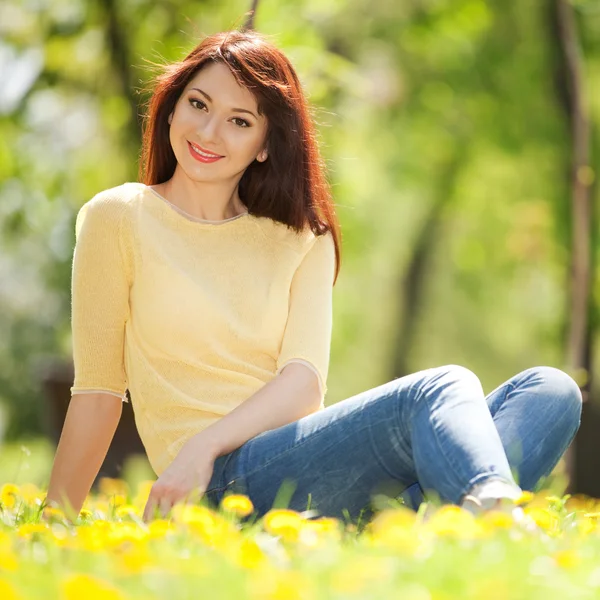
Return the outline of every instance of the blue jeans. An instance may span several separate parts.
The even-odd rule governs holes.
[[[381,494],[392,498],[402,496],[409,506],[416,508],[422,499],[422,492],[433,491],[442,501],[457,504],[474,485],[489,479],[501,479],[531,491],[540,480],[551,472],[571,442],[580,425],[582,398],[578,385],[566,373],[551,367],[531,368],[508,380],[486,397],[477,376],[465,367],[450,365],[417,372],[364,392],[286,425],[257,435],[235,450],[216,459],[213,474],[205,495],[210,504],[217,505],[225,494],[242,493],[250,498],[255,508],[254,515],[259,518],[272,508],[277,493],[284,481],[292,482],[293,493],[287,507],[300,512],[306,510],[310,498],[310,509],[320,516],[330,516],[353,521],[360,515],[373,515],[372,494]]]

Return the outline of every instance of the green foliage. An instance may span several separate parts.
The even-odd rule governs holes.
[[[343,229],[344,264],[334,297],[335,315],[328,402],[334,402],[408,372],[444,363],[461,363],[477,372],[488,390],[527,366],[544,363],[563,367],[570,233],[568,185],[569,133],[555,79],[557,68],[556,45],[546,9],[536,2],[489,3],[482,0],[421,0],[417,2],[314,0],[262,0],[255,24],[289,54],[313,103]],[[150,63],[181,59],[201,35],[241,25],[251,2],[179,1],[164,3],[139,0],[116,4],[117,45],[104,4],[81,0],[32,2],[5,0],[0,8],[1,48],[15,74],[13,92],[0,92],[0,330],[0,399],[10,410],[9,438],[43,431],[42,365],[48,356],[70,357],[69,288],[75,211],[98,191],[137,178],[141,93],[151,73]],[[590,91],[600,80],[600,12],[594,0],[574,2],[583,39],[592,118],[600,122],[600,96]],[[415,307],[409,304],[406,277],[424,226],[429,221],[432,232],[423,248],[424,276]]]

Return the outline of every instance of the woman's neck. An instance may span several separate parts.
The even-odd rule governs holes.
[[[165,182],[152,187],[172,203],[187,213],[200,219],[216,221],[228,219],[247,212],[246,208],[239,198],[238,189],[239,178],[236,182],[197,182],[191,180],[177,168],[172,178]]]

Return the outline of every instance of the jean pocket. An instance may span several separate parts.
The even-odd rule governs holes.
[[[234,479],[223,486],[215,487],[209,487],[203,494],[216,505],[219,504],[226,490],[234,484],[238,480]]]

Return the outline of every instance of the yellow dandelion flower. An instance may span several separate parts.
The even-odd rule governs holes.
[[[494,530],[501,529],[511,529],[514,525],[514,521],[511,515],[501,511],[492,510],[485,513],[480,516],[480,522],[488,533],[493,533]]]
[[[280,536],[284,540],[293,542],[297,541],[301,530],[306,521],[298,512],[287,509],[272,509],[266,513],[263,519],[263,526],[265,530],[273,535]]]
[[[133,500],[133,504],[139,507],[144,508],[148,500],[152,487],[156,481],[148,480],[144,480],[138,484],[136,494]]]
[[[118,518],[124,518],[134,516],[141,517],[142,513],[138,507],[132,504],[123,504],[116,507],[115,516]]]
[[[19,600],[23,597],[19,594],[18,594],[16,589],[10,582],[3,578],[0,578],[0,597],[3,600]]]
[[[262,569],[254,571],[254,576],[247,582],[249,597],[253,600],[312,600],[316,595],[316,591],[314,585],[310,579],[301,573],[294,571],[264,570]]]
[[[22,538],[30,539],[34,534],[39,533],[46,533],[50,532],[49,524],[45,523],[26,523],[18,527],[17,531],[17,535]]]
[[[11,549],[0,549],[0,571],[16,571],[19,565],[18,559]],[[4,599],[4,596],[0,592],[0,598]],[[1,585],[0,588],[1,591]]]
[[[35,484],[27,483],[20,486],[20,494],[24,502],[30,505],[40,505],[45,495]]]
[[[520,506],[530,503],[535,497],[535,496],[532,492],[528,491],[523,491],[519,498],[517,498],[514,503]]]
[[[240,517],[244,517],[252,513],[254,507],[252,502],[247,496],[239,494],[231,494],[231,495],[224,497],[221,502],[220,506],[224,511],[238,515]]]
[[[130,522],[116,523],[111,523],[111,526],[106,536],[106,543],[112,547],[117,547],[129,543],[136,543],[146,539],[148,535],[147,529],[138,526],[138,525]]]
[[[585,495],[579,494],[575,494],[567,499],[565,505],[569,511],[578,510],[582,510],[586,512],[594,512],[599,510],[599,506],[598,501],[594,498],[589,497]]]
[[[553,557],[556,562],[561,568],[569,570],[575,568],[581,561],[581,559],[575,550],[563,550],[555,553]]]
[[[178,523],[187,524],[193,523],[198,524],[204,524],[208,526],[213,525],[216,517],[215,513],[206,507],[190,504],[179,503],[174,506],[171,513],[173,521]]]
[[[598,527],[597,518],[587,518],[586,519],[587,515],[583,515],[585,516],[577,522],[576,526],[577,530],[582,536],[586,536],[597,531]]]
[[[342,537],[341,522],[335,518],[321,517],[322,518],[307,520],[304,522],[300,531],[299,541],[306,547],[314,548],[332,541],[340,541]]]
[[[98,481],[98,487],[100,494],[109,497],[116,496],[127,496],[128,492],[128,484],[123,480],[115,478],[103,477]]]
[[[169,533],[176,531],[176,529],[174,525],[168,521],[163,519],[155,519],[149,523],[148,528],[148,537],[152,539],[156,539],[165,537]]]
[[[237,564],[246,569],[257,569],[267,565],[268,561],[267,558],[257,543],[252,538],[244,537],[240,544],[234,545],[235,551],[233,554],[234,559]]]
[[[473,539],[479,537],[482,532],[482,528],[472,513],[454,505],[445,505],[440,508],[434,513],[429,521],[424,524],[424,529],[438,536],[443,536],[456,537],[462,539]]]
[[[117,494],[110,497],[110,505],[112,505],[115,509],[126,505],[127,503],[127,499],[125,495]]]
[[[43,512],[44,518],[52,520],[62,520],[66,518],[65,514],[63,510],[57,507],[49,506],[45,506]]]
[[[337,535],[340,531],[341,523],[338,519],[329,517],[321,517],[317,519],[308,520],[305,524],[315,531],[325,534],[332,534]]]
[[[538,526],[548,532],[555,531],[559,524],[559,521],[557,515],[547,509],[534,506],[529,506],[524,509],[524,512],[532,518]]]
[[[392,578],[394,569],[393,562],[394,561],[382,556],[367,556],[369,555],[349,559],[344,563],[335,571],[331,574],[331,587],[337,592],[341,594],[350,594],[363,592],[375,585],[384,584]]]
[[[197,536],[206,544],[212,547],[221,547],[227,545],[230,539],[240,535],[235,526],[213,511],[203,506],[187,504],[177,504],[172,508],[173,522],[178,523],[185,524],[191,533]]]
[[[139,573],[152,564],[152,557],[149,552],[145,543],[136,543],[125,550],[118,558],[121,568],[130,573]]]
[[[75,531],[75,538],[73,542],[73,546],[90,551],[100,551],[104,550],[111,545],[110,532],[109,523],[100,520],[96,520],[90,525],[82,525],[77,527]]]
[[[12,539],[10,535],[6,532],[0,530],[0,550],[10,550],[12,546]]]
[[[18,562],[12,548],[12,539],[8,533],[0,531],[0,570],[11,571],[15,571],[18,567]],[[0,598],[2,598],[1,593]]]
[[[385,509],[377,513],[373,519],[367,524],[366,529],[376,534],[386,531],[392,528],[412,529],[416,522],[416,513],[408,508],[399,507],[391,509]]]
[[[125,596],[116,588],[101,579],[85,574],[76,574],[68,577],[62,584],[62,592],[64,600],[80,600],[84,598],[87,600],[124,600]]]
[[[13,509],[16,503],[20,497],[20,488],[14,484],[8,483],[3,485],[0,491],[0,502],[4,508]]]
[[[420,546],[415,535],[416,513],[408,508],[399,507],[392,509],[386,509],[379,512],[375,516],[367,525],[365,529],[366,537],[370,545],[378,546],[381,545],[410,556],[414,554]]]

